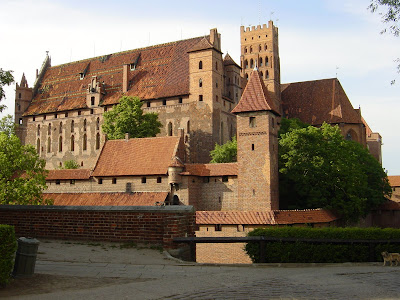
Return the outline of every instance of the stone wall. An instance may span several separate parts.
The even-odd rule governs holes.
[[[165,248],[177,248],[181,246],[172,242],[174,237],[194,236],[195,220],[195,213],[193,207],[188,206],[146,207],[114,207],[106,206],[100,207],[88,206],[84,207],[72,206],[33,206],[5,205],[0,207],[0,223],[15,226],[16,235],[39,238],[108,241],[145,243],[161,245]]]

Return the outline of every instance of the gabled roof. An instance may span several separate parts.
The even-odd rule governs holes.
[[[267,89],[262,79],[258,70],[254,69],[251,74],[248,82],[245,88],[241,98],[238,104],[232,111],[232,113],[238,113],[260,111],[271,111],[280,116],[279,111],[274,102],[270,97]]]
[[[46,178],[46,180],[71,180],[69,179],[76,180],[82,180],[89,179],[91,171],[88,169],[62,169],[58,170],[49,170],[49,172]]]
[[[188,53],[193,52],[201,51],[204,50],[213,49],[217,51],[218,51],[210,42],[208,39],[208,38],[205,37],[198,42],[198,43],[188,50]]]
[[[223,63],[225,66],[232,65],[236,66],[240,68],[237,64],[231,57],[228,53],[227,53],[224,58],[223,61]]]
[[[123,64],[133,64],[137,61],[136,69],[128,72],[128,80],[129,84],[127,96],[137,96],[144,100],[161,98],[189,94],[189,55],[187,51],[200,42],[204,37],[190,39],[159,45],[101,56],[47,68],[42,79],[36,95],[24,115],[31,115],[76,109],[87,108],[86,101],[86,91],[93,76],[97,76],[98,81],[104,84],[105,94],[102,100],[101,105],[116,104],[122,95],[123,69]],[[80,73],[86,73],[82,81]]]
[[[171,163],[173,158],[179,151],[179,145],[180,137],[171,136],[173,137],[135,138],[127,140],[108,140],[105,144],[102,150],[94,170],[93,175],[98,177],[102,176],[153,175],[166,175],[168,171],[168,167]]]
[[[213,164],[186,164],[184,172],[180,174],[185,175],[200,176],[204,177],[209,176],[238,176],[238,168],[237,163],[215,163]]]
[[[267,212],[235,211],[200,211],[196,212],[196,224],[199,225],[217,224],[234,225],[282,225],[295,224],[318,223],[330,223],[340,218],[328,210],[320,209],[311,209],[309,210],[279,210]]]
[[[389,182],[392,187],[400,187],[400,175],[397,175],[393,176],[388,176]]]
[[[168,192],[138,192],[134,193],[43,193],[43,199],[50,199],[54,200],[54,205],[65,206],[155,206],[157,202],[160,203],[164,202],[168,195]]]
[[[330,79],[326,79],[303,82],[290,83],[281,85],[281,95],[283,111],[287,118],[298,118],[303,122],[313,125],[320,125],[324,122],[332,124],[343,123],[348,123],[357,124],[362,123],[360,111],[354,109],[340,83],[335,77]]]

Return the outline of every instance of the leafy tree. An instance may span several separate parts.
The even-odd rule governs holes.
[[[12,74],[12,71],[4,71],[1,67],[0,70],[0,102],[4,96],[5,98],[5,93],[3,87],[5,85],[9,85],[13,83],[14,82],[14,78]],[[5,107],[4,105],[0,105],[0,113]]]
[[[15,134],[16,125],[14,122],[12,115],[7,115],[0,119],[0,132],[3,132],[8,135],[6,136],[12,136],[10,135]]]
[[[358,143],[344,140],[338,127],[324,123],[321,128],[309,127],[290,131],[282,135],[279,143],[280,201],[283,208],[293,209],[326,208],[337,212],[346,220],[355,221],[364,216],[372,209],[385,201],[385,196],[390,197],[391,191],[387,176],[378,161],[362,146]]]
[[[74,160],[69,160],[64,162],[64,167],[63,165],[62,169],[78,169],[80,167],[78,163]]]
[[[296,118],[289,118],[291,119],[285,118],[281,118],[281,122],[280,127],[278,134],[278,138],[280,138],[281,135],[294,130],[299,129],[306,128],[311,125],[302,122],[300,119]]]
[[[222,145],[220,145],[216,144],[214,150],[211,151],[210,154],[212,158],[211,163],[226,163],[235,162],[237,159],[237,141],[235,135],[231,140]]]
[[[400,29],[399,25],[400,15],[400,0],[372,0],[370,5],[368,7],[369,10],[374,13],[383,9],[384,13],[381,12],[379,13],[382,17],[382,22],[388,25],[388,27],[382,30],[381,33],[385,33],[389,30],[390,33],[397,37],[400,35]],[[400,73],[400,57],[395,60],[398,63],[397,68],[398,73]],[[395,84],[395,80],[392,80],[391,84]]]
[[[141,108],[143,104],[138,97],[132,97],[124,96],[119,100],[119,104],[114,107],[111,111],[104,113],[104,124],[102,125],[102,129],[109,139],[122,139],[125,137],[125,133],[129,133],[131,137],[135,138],[152,137],[156,136],[156,134],[160,133],[160,129],[162,125],[158,120],[158,114],[154,113],[150,113],[144,114]]]
[[[0,204],[15,204],[26,205],[51,204],[51,201],[42,199],[42,190],[47,188],[45,179],[47,172],[44,168],[45,166],[45,161],[40,159],[34,147],[30,145],[26,146],[22,145],[18,137],[14,134],[8,135],[4,132],[0,132]]]

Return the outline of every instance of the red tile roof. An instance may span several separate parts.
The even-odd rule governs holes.
[[[188,52],[193,52],[205,50],[210,49],[215,49],[213,45],[212,45],[208,39],[208,38],[205,37],[198,42],[198,43],[188,50]]]
[[[270,97],[267,89],[262,79],[258,70],[253,70],[251,74],[248,82],[245,88],[241,98],[238,104],[232,111],[232,113],[236,113],[256,111],[271,111],[278,115],[279,115],[279,108],[277,108],[274,102]]]
[[[168,195],[168,192],[137,192],[135,193],[44,193],[43,196],[46,199],[50,199],[54,200],[54,205],[67,206],[155,206],[156,202],[163,203]]]
[[[88,169],[62,169],[60,170],[49,170],[49,172],[46,178],[46,180],[70,180],[68,179],[82,180],[89,179],[91,171]]]
[[[215,224],[227,224],[234,225],[238,224],[245,225],[283,225],[294,224],[317,223],[328,223],[340,219],[331,212],[323,209],[312,209],[310,210],[282,210],[267,212],[233,211],[200,211],[196,212],[196,224],[200,225]]]
[[[182,175],[205,176],[237,176],[238,174],[238,168],[237,163],[217,163],[213,164],[187,164],[185,165],[185,169],[183,173],[181,173]]]
[[[288,118],[297,118],[306,123],[313,125],[320,125],[324,122],[336,124],[337,123],[350,123],[357,124],[362,123],[361,116],[359,110],[355,110],[352,106],[339,81],[335,78],[331,79],[327,79],[303,82],[284,84],[281,87],[282,105],[284,113]]]
[[[400,210],[400,203],[390,200],[387,201],[381,205],[376,209],[374,210]]]
[[[228,53],[227,53],[224,58],[223,63],[226,66],[230,65],[234,65],[238,67],[239,67],[236,63],[231,57]]]
[[[400,176],[398,175],[394,176],[388,176],[389,182],[392,187],[400,187]]]
[[[44,113],[76,109],[86,108],[86,91],[93,75],[97,77],[98,81],[105,84],[105,94],[101,104],[105,105],[117,103],[122,94],[123,64],[133,64],[139,56],[138,65],[134,71],[128,71],[129,88],[126,96],[137,96],[143,99],[153,99],[189,94],[189,63],[187,51],[204,39],[209,38],[199,37],[186,40],[116,53],[51,67],[46,70],[36,95],[24,115],[34,115]],[[80,81],[80,74],[87,69],[84,79]]]
[[[93,176],[112,176],[141,175],[160,175],[167,174],[169,165],[170,165],[174,156],[176,156],[180,137],[173,137],[137,138],[126,140],[110,140],[106,142],[102,150],[94,170]]]

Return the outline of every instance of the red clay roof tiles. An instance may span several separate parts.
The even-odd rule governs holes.
[[[86,108],[86,91],[93,75],[97,77],[98,81],[105,84],[105,94],[102,100],[102,105],[117,104],[122,92],[123,64],[133,64],[140,55],[136,69],[128,72],[129,87],[126,96],[137,96],[143,99],[154,99],[189,94],[189,63],[187,51],[200,42],[205,37],[199,37],[180,41],[138,49],[97,57],[48,68],[45,73],[36,95],[24,115],[30,115],[83,108]],[[80,74],[88,67],[85,77],[81,81]]]
[[[313,125],[321,125],[324,121],[331,124],[342,123],[350,123],[357,124],[362,123],[360,112],[353,108],[339,81],[335,78],[331,79],[327,79],[303,82],[284,84],[281,87],[282,105],[284,113],[287,118],[297,118],[306,123]]]
[[[50,199],[54,200],[54,205],[65,206],[155,206],[156,202],[163,203],[168,195],[168,192],[137,192],[135,193],[44,193],[43,195],[44,199]]]
[[[237,163],[220,163],[216,164],[187,164],[185,165],[185,169],[182,175],[205,176],[237,176],[238,174],[238,168]]]
[[[49,170],[49,172],[46,178],[46,180],[70,180],[68,179],[80,180],[89,179],[91,171],[88,169],[62,169],[60,170]]]
[[[277,108],[274,102],[270,97],[267,89],[260,75],[258,70],[253,70],[251,74],[248,82],[245,88],[241,98],[238,104],[232,111],[232,113],[236,113],[256,111],[271,111],[278,115],[279,115],[279,108]]]
[[[180,139],[179,137],[156,137],[154,138],[138,138],[126,140],[110,140],[106,142],[103,148],[94,170],[93,176],[102,176],[151,175],[160,175],[167,174],[169,165],[170,165],[174,156],[176,156],[177,145]]]
[[[392,187],[400,187],[400,176],[398,175],[394,176],[388,176],[389,182]]]

